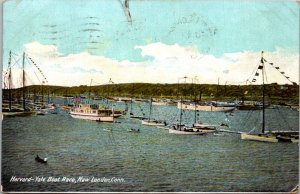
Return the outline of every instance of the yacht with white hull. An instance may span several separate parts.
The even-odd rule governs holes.
[[[71,117],[79,119],[83,119],[96,121],[101,122],[114,122],[114,114],[113,109],[107,109],[101,108],[97,105],[83,104],[79,104],[79,106],[72,109],[71,109],[70,113]]]

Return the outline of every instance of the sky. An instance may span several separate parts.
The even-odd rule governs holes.
[[[261,57],[261,51],[264,51],[264,57],[268,62],[272,62],[274,66],[266,65],[265,69],[267,81],[271,83],[276,82],[280,84],[291,83],[274,68],[276,66],[293,81],[299,84],[299,2],[292,1],[222,0],[129,0],[129,5],[127,10],[123,0],[7,0],[3,5],[3,75],[8,71],[9,50],[13,52],[12,63],[16,73],[13,75],[15,87],[21,82],[19,77],[23,51],[34,61],[38,68],[27,59],[25,61],[26,72],[28,76],[27,85],[41,83],[45,76],[48,85],[74,86],[91,84],[96,85],[109,83],[110,78],[114,83],[146,82],[151,83],[174,83],[181,82],[184,75],[199,83],[236,85],[245,84],[253,78]],[[262,78],[257,77],[257,82],[251,84],[261,84]],[[126,14],[128,9],[131,17]]]

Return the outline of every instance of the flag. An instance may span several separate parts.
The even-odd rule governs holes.
[[[81,101],[81,97],[79,96],[80,97],[75,97],[75,102],[80,102]]]

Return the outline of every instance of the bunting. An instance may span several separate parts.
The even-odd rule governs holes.
[[[42,71],[38,66],[33,60],[31,57],[27,56],[33,65],[37,68],[39,72],[43,77],[44,81],[43,79],[42,84],[47,83],[48,82],[46,77]]]
[[[269,62],[265,59],[262,57],[260,61],[261,63],[258,67],[258,68],[255,74],[253,75],[255,76],[259,76],[259,74],[258,70],[263,70],[264,66],[264,62],[265,62],[272,66],[273,67],[281,74],[290,82],[295,85],[296,84],[297,84],[296,82],[292,82],[289,78],[291,77],[287,76],[286,76],[284,71],[280,71],[280,67],[276,66],[274,66],[274,63]],[[254,77],[252,80],[252,82],[256,82],[257,81]]]
[[[268,63],[283,75],[287,80],[293,84],[295,84],[297,83],[293,82],[289,79],[290,77],[285,75],[285,72],[281,71],[280,72],[280,67],[276,66],[277,67],[273,66],[273,63],[268,62]]]

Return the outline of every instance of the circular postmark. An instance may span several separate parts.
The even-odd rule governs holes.
[[[174,39],[181,39],[185,42],[190,46],[191,56],[192,59],[198,59],[202,58],[205,54],[209,53],[213,47],[214,43],[214,38],[218,31],[218,30],[208,18],[200,14],[194,12],[194,13],[184,16],[178,17],[168,30],[167,35]]]

